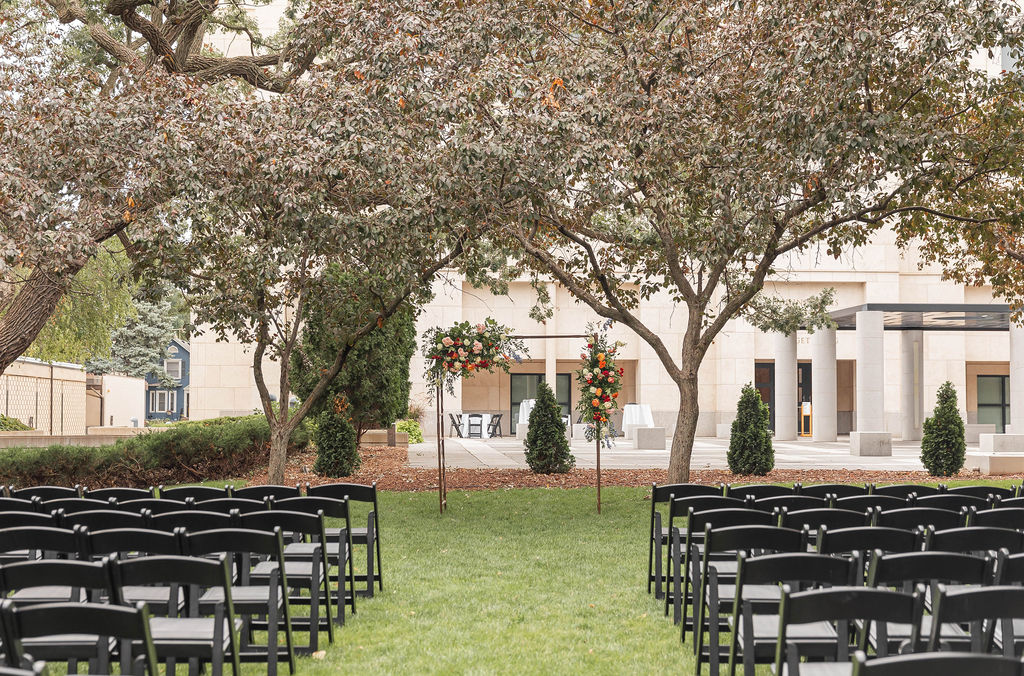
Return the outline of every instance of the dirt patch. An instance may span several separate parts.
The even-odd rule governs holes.
[[[704,484],[744,482],[757,483],[801,482],[805,484],[818,483],[905,483],[936,482],[924,471],[908,472],[856,470],[808,470],[774,470],[765,477],[735,475],[726,470],[693,470],[690,481]],[[479,469],[449,468],[447,473],[449,490],[482,490],[503,488],[546,487],[571,488],[593,486],[596,482],[596,469],[575,469],[566,474],[538,475],[526,469]],[[408,466],[406,449],[389,447],[361,448],[362,466],[356,474],[343,480],[358,483],[370,484],[375,481],[382,490],[401,491],[437,490],[437,469]],[[602,472],[602,486],[638,486],[667,482],[667,471],[660,469],[606,470]],[[286,469],[285,484],[306,483],[317,484],[330,483],[339,480],[318,476],[311,471],[316,457],[314,451],[290,455]],[[952,480],[1005,479],[1021,478],[1021,475],[991,477],[972,472],[963,472]],[[264,469],[244,477],[252,484],[265,483],[267,477]]]

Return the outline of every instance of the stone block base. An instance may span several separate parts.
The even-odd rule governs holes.
[[[965,442],[971,444],[979,443],[979,438],[981,434],[996,434],[995,424],[987,424],[977,423],[975,424],[965,424]]]
[[[856,456],[892,456],[892,435],[888,432],[861,432],[855,431],[850,433],[850,454]]]
[[[571,438],[575,440],[586,440],[586,434],[587,424],[573,424],[571,427]]]
[[[984,475],[1011,475],[1024,473],[1024,453],[1000,453],[996,454],[986,453],[967,453],[965,467],[969,469],[975,469]]]
[[[666,431],[664,427],[644,427],[633,430],[636,438],[636,448],[643,450],[664,450],[666,447]]]
[[[992,453],[1024,453],[1024,434],[981,434],[979,437],[979,449],[981,454]]]
[[[516,428],[516,438],[525,441],[528,433],[529,424],[523,423],[517,423]]]
[[[720,423],[716,425],[716,437],[720,439],[729,439],[731,436],[731,423]]]

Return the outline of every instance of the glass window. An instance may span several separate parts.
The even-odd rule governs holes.
[[[977,380],[978,422],[984,424],[994,424],[998,433],[1004,433],[1006,425],[1009,421],[1009,407],[1010,403],[1009,388],[1009,377],[1002,375],[978,375]]]
[[[1002,377],[998,376],[978,376],[977,384],[979,404],[1002,404],[1003,388]]]
[[[519,421],[519,411],[521,402],[528,399],[535,399],[537,395],[537,391],[539,384],[544,378],[544,374],[511,374],[510,379],[510,428],[515,431],[515,426]]]
[[[180,380],[182,375],[182,361],[179,359],[169,359],[165,361],[165,370],[168,376],[176,380]]]

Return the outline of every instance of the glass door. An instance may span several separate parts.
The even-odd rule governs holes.
[[[775,429],[775,401],[774,397],[775,391],[774,377],[775,373],[775,364],[772,362],[756,362],[755,367],[754,387],[760,393],[762,401],[768,405],[770,410],[770,425],[773,432]]]
[[[511,400],[509,426],[511,431],[514,432],[519,421],[519,409],[522,401],[536,398],[538,386],[544,379],[544,374],[510,374],[510,396]]]
[[[977,375],[978,408],[978,423],[985,424],[995,424],[997,433],[1002,434],[1005,430],[1005,426],[1009,421],[1009,408],[1010,404],[1009,377],[1002,375]]]

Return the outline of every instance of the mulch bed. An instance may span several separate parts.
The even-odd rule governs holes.
[[[691,482],[705,484],[742,482],[761,483],[801,482],[805,484],[818,483],[916,483],[937,480],[923,471],[909,472],[862,470],[807,469],[803,470],[774,470],[764,477],[735,475],[727,470],[692,470]],[[406,449],[388,447],[361,448],[362,464],[360,470],[344,481],[369,484],[375,481],[382,490],[399,491],[428,491],[437,489],[437,469],[408,466]],[[591,469],[575,469],[566,474],[538,475],[526,469],[479,469],[449,468],[447,472],[449,490],[484,490],[504,488],[543,487],[575,488],[593,486],[596,482],[596,471]],[[602,470],[602,486],[641,486],[667,482],[667,471],[659,469]],[[297,483],[323,484],[338,481],[312,473],[316,452],[306,452],[290,456],[286,468],[285,484],[290,485]],[[952,479],[1015,479],[1023,475],[987,477],[974,472],[963,472]],[[244,477],[251,484],[266,483],[266,470],[259,470]]]

